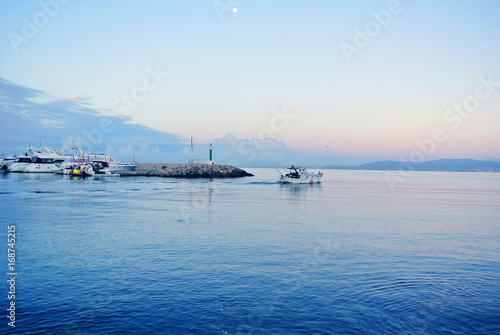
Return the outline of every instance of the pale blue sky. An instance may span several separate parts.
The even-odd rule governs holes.
[[[232,133],[238,139],[257,137],[262,128],[269,128],[274,109],[286,109],[296,117],[272,135],[297,152],[395,159],[400,155],[407,156],[414,150],[416,140],[429,138],[434,127],[446,129],[449,136],[428,158],[453,157],[500,157],[500,86],[455,130],[442,118],[445,111],[474,93],[481,76],[500,81],[500,1],[401,1],[385,27],[379,24],[380,31],[348,63],[341,50],[341,43],[354,44],[355,28],[363,29],[374,20],[372,12],[386,11],[392,1],[234,1],[239,12],[225,11],[221,19],[211,1],[180,1],[70,1],[66,4],[60,4],[56,14],[38,28],[38,32],[15,50],[10,40],[14,34],[23,37],[23,17],[33,23],[37,14],[43,19],[41,3],[56,3],[51,1],[0,1],[0,77],[21,85],[44,91],[59,98],[85,96],[103,113],[117,116],[119,112],[110,110],[113,103],[143,83],[148,68],[158,68],[170,74],[129,113],[131,121],[188,139],[192,130],[200,142],[210,142]]]

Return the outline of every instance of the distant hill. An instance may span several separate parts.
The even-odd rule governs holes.
[[[411,168],[417,171],[446,171],[469,172],[500,172],[500,161],[491,160],[481,161],[470,159],[439,159],[441,160],[436,160],[419,163],[415,162],[409,163],[410,162],[390,161],[380,161],[364,164],[357,166],[324,166],[323,169],[356,170],[391,170],[395,171],[400,170],[407,170]]]

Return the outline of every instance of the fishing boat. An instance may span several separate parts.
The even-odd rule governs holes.
[[[104,162],[94,162],[82,160],[76,160],[64,162],[62,166],[58,170],[54,171],[57,174],[67,175],[75,177],[96,177],[94,178],[103,177],[118,177],[121,175],[118,173],[113,173],[109,171],[109,166]]]
[[[70,163],[66,164],[58,170],[54,171],[56,174],[60,174],[74,176],[85,177],[92,176],[95,172],[93,168],[92,164],[79,162],[72,162],[74,163]]]
[[[319,172],[316,174],[312,172],[308,172],[306,168],[303,168],[299,166],[292,166],[284,170],[288,170],[284,174],[279,171],[281,175],[280,179],[280,183],[287,184],[311,184],[320,183],[323,173]]]
[[[83,177],[91,176],[93,173],[92,165],[90,164],[84,164],[86,165],[75,166],[72,171],[71,174],[72,176],[76,176]]]

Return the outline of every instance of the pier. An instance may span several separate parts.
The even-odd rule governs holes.
[[[234,178],[252,176],[254,175],[241,169],[230,165],[217,165],[195,164],[175,164],[153,163],[138,163],[136,171],[120,172],[120,176],[155,176],[162,177],[185,178]]]

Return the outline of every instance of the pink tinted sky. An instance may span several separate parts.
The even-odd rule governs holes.
[[[396,160],[399,155],[408,156],[415,148],[415,141],[431,137],[432,124],[445,130],[449,136],[428,158],[453,157],[499,157],[500,112],[500,39],[500,3],[496,1],[462,2],[368,1],[363,2],[315,1],[297,1],[275,2],[257,0],[239,2],[237,13],[217,10],[210,1],[195,5],[185,2],[123,3],[119,1],[95,2],[71,2],[60,5],[57,12],[31,36],[23,36],[23,17],[30,21],[44,10],[37,1],[7,2],[0,3],[0,33],[1,39],[0,77],[60,97],[83,97],[106,114],[130,117],[132,122],[183,137],[187,144],[192,131],[200,142],[208,143],[232,133],[240,140],[265,134],[283,142],[295,151],[323,154],[328,156],[347,155]],[[456,104],[464,104],[489,77],[493,89],[459,125],[444,116]],[[276,111],[285,108],[297,116],[278,131],[267,132]],[[128,108],[124,97],[135,95],[134,107]]]

